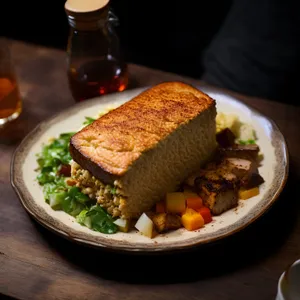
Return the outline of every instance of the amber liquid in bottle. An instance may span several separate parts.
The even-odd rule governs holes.
[[[0,120],[9,118],[8,119],[12,118],[13,119],[20,114],[22,107],[21,102],[22,104],[21,99],[17,83],[14,79],[7,76],[4,77],[0,76]]]
[[[68,72],[68,77],[69,81],[70,89],[75,100],[79,102],[84,100],[113,92],[122,91],[126,89],[128,82],[128,74],[126,64],[122,65],[118,62],[114,60],[97,60],[85,63],[77,69],[71,67]]]

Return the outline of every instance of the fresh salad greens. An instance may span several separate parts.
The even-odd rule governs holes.
[[[256,144],[256,141],[252,139],[248,139],[250,140],[239,140],[238,143],[242,145]]]
[[[82,193],[78,187],[70,186],[66,183],[66,179],[71,176],[70,172],[71,170],[70,163],[72,159],[69,150],[70,139],[75,132],[61,133],[58,138],[54,139],[48,144],[43,146],[42,150],[37,156],[37,161],[39,166],[38,171],[37,180],[43,188],[43,191],[46,202],[55,210],[61,210],[75,217],[76,217],[77,222],[93,230],[109,234],[117,232],[117,225],[113,223],[115,221],[103,208],[98,205],[86,195]],[[87,117],[84,126],[92,123],[95,119]]]
[[[63,165],[69,165],[71,158],[68,148],[71,136],[75,133],[71,132],[69,133],[65,133],[61,134],[58,138],[53,140],[50,144],[44,146],[41,153],[38,156],[37,160],[39,167],[40,171],[37,177],[38,182],[42,185],[49,183],[54,183],[62,178],[57,177],[57,173],[59,168]]]
[[[76,219],[78,223],[79,223],[97,231],[104,233],[115,233],[117,229],[117,225],[113,223],[115,220],[109,215],[98,205],[94,205],[88,210],[82,210]]]
[[[89,125],[95,121],[96,119],[89,117],[85,117],[86,120],[85,121],[83,124],[84,125]]]

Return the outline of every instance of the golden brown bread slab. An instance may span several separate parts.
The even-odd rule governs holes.
[[[167,190],[174,190],[181,180],[200,166],[207,160],[215,148],[215,118],[216,114],[215,101],[205,94],[193,87],[180,82],[166,82],[150,88],[123,105],[103,116],[73,136],[70,145],[70,151],[73,158],[82,168],[87,170],[98,179],[107,184],[115,185],[123,190],[123,196],[128,198],[128,204],[125,209],[127,216],[138,215],[142,209],[150,208],[150,203],[155,203]],[[137,198],[130,204],[132,198]],[[151,198],[143,200],[146,196]]]
[[[113,183],[107,178],[114,179],[125,174],[128,168],[144,151],[148,151],[180,125],[187,123],[200,113],[210,107],[215,105],[214,101],[210,97],[198,90],[188,85],[178,82],[173,83],[162,83],[144,92],[118,108],[108,113],[73,136],[71,140],[71,153],[74,158],[83,168],[88,170],[96,177],[107,183]]]

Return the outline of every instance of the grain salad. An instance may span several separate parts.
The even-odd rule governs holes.
[[[81,168],[80,165],[73,161],[71,163],[71,174],[72,180],[76,181],[75,185],[80,188],[82,193],[88,195],[90,199],[96,200],[99,205],[106,209],[108,213],[115,217],[121,217],[121,211],[125,201],[125,198],[121,196],[121,190],[115,186],[107,185],[103,183],[99,180],[92,176],[90,172]]]

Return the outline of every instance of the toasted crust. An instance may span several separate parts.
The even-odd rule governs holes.
[[[76,134],[71,139],[70,148],[70,152],[74,160],[85,169],[89,170],[95,177],[106,183],[111,183],[116,179],[124,175],[132,164],[135,161],[145,152],[152,149],[181,125],[189,122],[202,112],[210,108],[215,106],[215,101],[205,94],[191,86],[180,82],[166,82],[153,87],[143,92],[128,102],[103,116]]]

